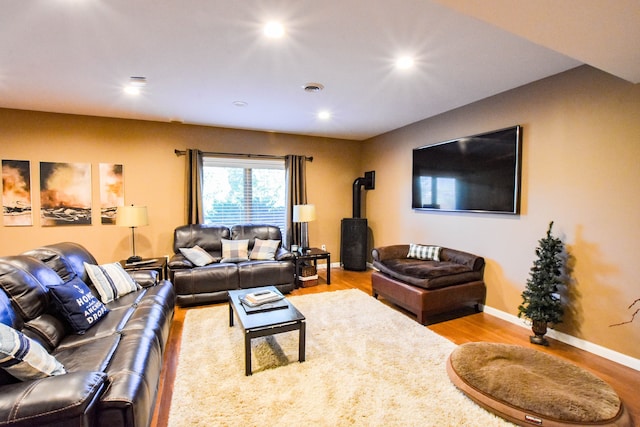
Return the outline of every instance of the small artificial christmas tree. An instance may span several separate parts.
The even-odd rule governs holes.
[[[553,224],[553,220],[549,225],[546,237],[539,240],[539,245],[535,251],[537,258],[534,262],[526,287],[522,294],[523,302],[518,308],[518,317],[524,316],[532,321],[532,329],[535,335],[530,337],[530,341],[535,344],[548,345],[547,341],[544,337],[549,323],[555,324],[562,323],[563,309],[558,289],[563,283],[564,253],[564,245],[560,239],[553,237],[551,233]]]

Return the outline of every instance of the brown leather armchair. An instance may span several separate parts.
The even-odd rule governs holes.
[[[408,258],[410,244],[401,244],[375,248],[372,250],[373,266],[379,271],[372,272],[372,293],[374,297],[380,296],[416,315],[419,323],[426,324],[428,318],[455,310],[472,304],[478,312],[482,310],[486,295],[486,288],[483,277],[485,263],[483,257],[449,248],[440,248],[439,261]]]

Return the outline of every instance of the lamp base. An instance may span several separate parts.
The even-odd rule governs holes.
[[[136,255],[134,255],[130,257],[126,260],[127,265],[128,264],[129,264],[142,261],[142,257]]]

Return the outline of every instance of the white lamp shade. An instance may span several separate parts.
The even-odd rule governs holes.
[[[137,206],[131,205],[129,206],[121,206],[117,207],[116,216],[116,225],[120,226],[129,227],[135,227],[144,226],[148,225],[148,221],[147,206]]]
[[[311,204],[304,205],[294,205],[293,214],[293,222],[308,222],[316,220],[316,212],[315,205]]]

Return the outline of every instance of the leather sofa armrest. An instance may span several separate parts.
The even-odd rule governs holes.
[[[180,253],[175,253],[170,259],[168,263],[169,269],[173,270],[194,268],[196,266]]]
[[[386,260],[393,259],[406,258],[408,254],[409,250],[409,244],[401,244],[397,245],[393,245],[374,248],[372,251],[373,260],[378,262]]]
[[[13,426],[58,425],[91,425],[92,416],[100,396],[107,385],[107,374],[100,372],[81,371],[29,381],[0,386],[0,424],[9,423]]]
[[[159,275],[158,271],[152,270],[139,270],[135,271],[128,272],[129,274],[140,286],[145,287],[149,287],[157,285],[159,280]]]
[[[452,262],[459,264],[464,265],[470,268],[474,271],[482,271],[484,267],[485,263],[484,258],[473,254],[453,249],[447,248],[442,248],[440,256],[441,261],[445,261]]]
[[[293,253],[282,247],[279,247],[275,255],[275,260],[280,261],[291,260],[295,260],[295,256]]]

